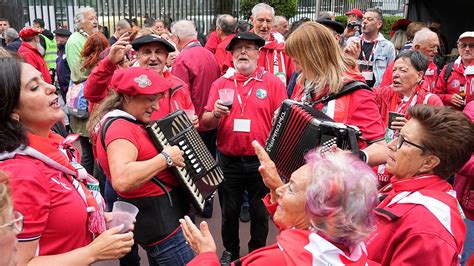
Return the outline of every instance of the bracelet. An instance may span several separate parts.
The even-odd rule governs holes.
[[[214,110],[212,112],[214,117],[218,119],[219,119],[223,116],[217,116]]]

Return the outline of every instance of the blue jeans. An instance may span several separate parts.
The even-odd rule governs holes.
[[[146,250],[150,266],[158,265],[163,266],[176,266],[185,265],[195,257],[195,253],[186,242],[181,228],[177,233],[161,243],[153,246],[141,246]]]
[[[464,221],[466,225],[467,232],[466,233],[466,237],[463,249],[463,252],[461,260],[461,265],[466,265],[466,263],[469,258],[474,251],[474,220],[464,219]]]

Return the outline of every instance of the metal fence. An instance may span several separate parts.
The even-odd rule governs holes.
[[[45,22],[45,27],[52,30],[62,26],[73,30],[73,21],[74,15],[81,6],[92,6],[97,12],[99,24],[107,27],[112,31],[116,22],[124,18],[136,18],[140,26],[147,17],[162,19],[172,18],[172,20],[187,19],[194,20],[200,33],[208,33],[214,17],[223,9],[240,19],[245,19],[240,8],[240,0],[225,1],[217,0],[23,0],[25,25],[30,25],[35,18],[42,18]],[[317,19],[317,10],[324,11],[331,11],[338,15],[342,15],[347,11],[353,8],[358,8],[362,10],[373,7],[380,8],[385,15],[403,15],[405,0],[299,0],[298,4],[297,15],[289,20],[291,22],[302,18]]]

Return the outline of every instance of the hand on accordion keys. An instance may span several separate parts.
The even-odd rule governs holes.
[[[177,146],[166,146],[163,150],[163,152],[170,156],[170,157],[173,162],[173,166],[184,167],[185,165],[184,158],[183,156],[184,152]]]

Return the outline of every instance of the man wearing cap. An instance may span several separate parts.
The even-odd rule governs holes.
[[[66,55],[65,50],[65,46],[69,37],[72,33],[69,30],[60,28],[55,30],[54,32],[57,45],[57,50],[58,50],[56,62],[56,71],[61,95],[65,102],[68,87],[70,80],[70,69],[68,64]]]
[[[323,25],[329,29],[333,34],[336,40],[339,42],[341,38],[341,35],[344,31],[344,26],[340,23],[336,21],[334,21],[330,19],[320,19],[315,22],[317,22]]]
[[[18,51],[18,55],[24,58],[26,62],[35,67],[42,74],[43,78],[47,83],[52,84],[52,79],[45,61],[41,53],[45,51],[40,44],[40,39],[39,35],[41,32],[40,30],[30,27],[24,27],[19,33],[20,37],[23,41]]]
[[[363,17],[362,26],[362,35],[358,37],[352,37],[348,40],[344,49],[345,53],[357,60],[359,68],[363,75],[368,85],[372,87],[379,85],[382,80],[382,77],[387,67],[395,58],[395,49],[393,44],[384,38],[380,31],[383,25],[383,17],[381,11],[378,9],[368,9]]]
[[[446,64],[442,70],[438,78],[435,89],[435,93],[439,96],[445,105],[452,106],[460,110],[466,105],[466,99],[471,98],[474,93],[471,88],[466,88],[466,75],[465,71],[468,66],[473,65],[474,61],[474,31],[467,31],[460,35],[457,42],[457,46],[459,53],[459,57],[452,63]],[[472,76],[474,73],[470,73]]]
[[[438,37],[436,33],[427,28],[423,28],[415,34],[412,47],[409,49],[413,50],[417,50],[424,54],[428,60],[428,68],[425,72],[423,79],[422,88],[428,92],[434,92],[434,90],[438,76],[438,68],[434,62],[434,59],[438,52],[439,42]],[[381,82],[380,87],[386,86],[390,86],[393,82],[393,78],[392,74],[393,70],[394,62],[391,62],[388,66],[384,74]]]
[[[225,178],[218,191],[222,210],[222,237],[225,250],[220,261],[225,265],[240,257],[239,234],[239,218],[244,190],[248,191],[251,219],[251,238],[248,244],[249,252],[259,248],[265,246],[268,229],[268,215],[261,199],[268,191],[264,184],[258,170],[259,162],[251,143],[254,139],[264,144],[271,128],[271,122],[274,112],[286,97],[285,85],[274,75],[258,66],[259,50],[265,45],[265,41],[255,33],[243,32],[236,35],[227,46],[227,50],[232,53],[234,68],[229,70],[220,78],[213,83],[202,119],[202,124],[209,129],[218,129],[217,143],[218,153],[218,162],[224,173]],[[229,98],[232,102],[230,108],[228,102],[224,106],[222,89],[233,91],[233,96]]]
[[[351,37],[360,35],[360,28],[362,24],[363,13],[362,13],[359,9],[355,8],[345,13],[347,17],[347,25],[344,31],[343,36],[346,40]]]
[[[186,196],[181,191],[179,182],[169,168],[175,166],[184,167],[183,151],[177,146],[168,146],[158,150],[144,128],[152,119],[152,114],[161,107],[159,99],[165,95],[171,84],[157,72],[149,68],[137,67],[123,69],[117,70],[113,75],[110,87],[119,97],[111,95],[105,100],[112,104],[99,109],[97,115],[101,120],[91,136],[96,142],[96,156],[107,177],[111,181],[121,200],[131,203],[139,208],[134,230],[134,238],[147,252],[150,265],[172,265],[183,266],[192,259],[195,255],[183,236],[179,221],[188,212],[190,204]]]
[[[260,50],[260,55],[258,61],[258,66],[262,67],[267,71],[272,73],[278,77],[283,82],[286,87],[295,69],[295,66],[292,60],[284,51],[285,42],[284,41],[284,37],[279,33],[274,31],[273,28],[275,13],[273,8],[267,4],[263,3],[259,3],[252,8],[252,13],[250,19],[253,28],[251,31],[258,35],[266,41],[265,45]],[[224,67],[224,68],[232,67],[233,57],[229,55]]]

